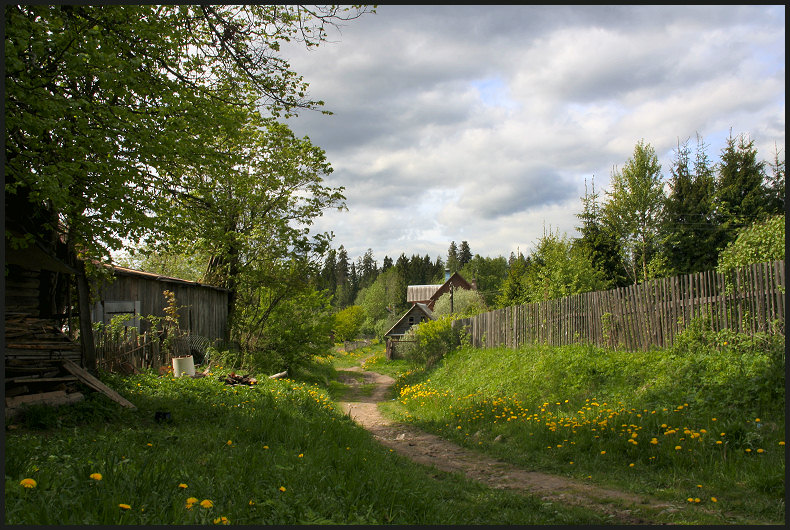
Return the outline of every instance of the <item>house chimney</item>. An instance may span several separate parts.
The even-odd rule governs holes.
[[[449,280],[451,275],[450,273],[450,269],[449,268],[445,268],[445,282]]]

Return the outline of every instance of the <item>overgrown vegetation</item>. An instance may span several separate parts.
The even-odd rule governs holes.
[[[582,345],[561,347],[527,346],[517,349],[499,348],[479,350],[467,347],[449,354],[431,370],[416,370],[401,376],[396,384],[398,404],[394,414],[400,419],[460,443],[530,469],[543,470],[662,498],[674,503],[694,505],[697,521],[705,521],[705,510],[714,512],[719,522],[784,522],[785,410],[785,357],[783,336],[764,334],[749,336],[728,331],[712,332],[704,320],[698,319],[678,337],[672,348],[647,352],[618,351]],[[688,521],[688,515],[676,515],[676,522]]]
[[[89,394],[86,401],[66,408],[31,407],[5,438],[5,524],[381,524],[601,524],[602,518],[578,509],[543,503],[540,499],[489,489],[460,477],[418,466],[377,444],[371,436],[338,411],[319,384],[287,380],[261,380],[258,385],[229,387],[217,380],[228,371],[221,368],[202,379],[162,377],[150,372],[130,377],[104,376],[105,381],[138,406],[136,411],[123,410],[99,393]],[[169,411],[172,419],[155,422],[155,411]],[[330,364],[319,362],[325,372]]]

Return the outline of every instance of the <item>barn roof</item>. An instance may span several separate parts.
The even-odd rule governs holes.
[[[207,284],[192,281],[174,277],[167,276],[155,273],[151,273],[113,265],[106,265],[115,274],[135,277],[157,281],[166,281],[166,282],[209,288],[221,291],[227,291],[227,289]]]

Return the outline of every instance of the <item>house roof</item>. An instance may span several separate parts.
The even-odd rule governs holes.
[[[430,300],[431,296],[443,285],[411,285],[407,287],[406,301],[410,303]]]
[[[420,303],[415,303],[383,336],[389,336],[393,329],[399,326],[403,320],[407,318],[411,314],[418,312],[422,313],[431,320],[435,319],[433,312],[427,305]]]

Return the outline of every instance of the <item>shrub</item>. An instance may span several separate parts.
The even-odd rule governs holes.
[[[357,337],[361,327],[365,320],[366,316],[362,307],[358,306],[351,306],[335,314],[333,327],[334,337],[336,341],[344,341],[351,340]]]
[[[427,321],[413,327],[406,333],[405,340],[414,340],[401,350],[405,358],[414,364],[423,365],[428,369],[447,354],[456,349],[461,343],[461,335],[459,330],[453,328],[452,324],[453,320],[449,315],[435,320]]]

